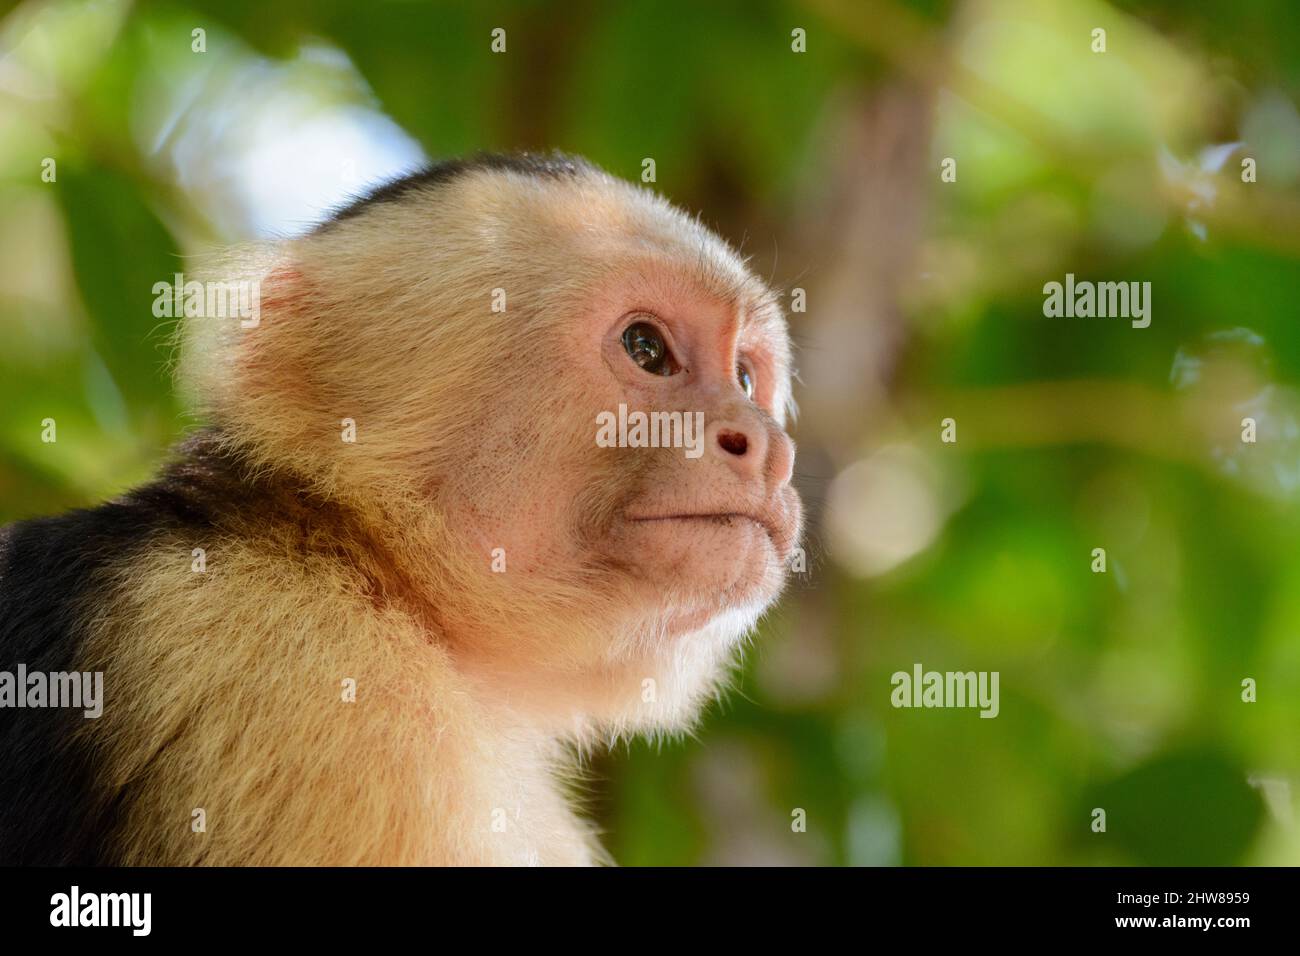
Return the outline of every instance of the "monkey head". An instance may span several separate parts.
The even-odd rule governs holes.
[[[364,541],[401,583],[388,596],[426,609],[431,635],[475,686],[496,688],[510,707],[566,725],[676,727],[689,719],[733,658],[737,644],[779,593],[800,534],[801,506],[791,483],[794,448],[783,427],[792,407],[790,343],[777,298],[720,238],[661,198],[569,157],[490,157],[446,164],[382,188],[307,235],[253,255],[251,267],[265,276],[257,327],[191,333],[183,369],[230,444],[259,468],[290,476],[359,516]],[[340,436],[344,421],[354,423],[354,441]]]

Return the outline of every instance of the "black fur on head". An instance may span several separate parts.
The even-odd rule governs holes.
[[[556,151],[548,154],[522,153],[480,153],[471,157],[445,160],[379,185],[368,193],[336,209],[316,230],[322,231],[337,223],[356,217],[377,204],[401,201],[413,192],[445,184],[469,173],[481,170],[507,172],[527,176],[556,179],[576,176],[595,171],[595,167],[583,158]]]

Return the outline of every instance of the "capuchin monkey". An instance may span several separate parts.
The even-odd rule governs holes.
[[[584,753],[623,735],[686,729],[732,667],[740,643],[780,592],[802,525],[785,422],[792,408],[790,343],[777,297],[720,238],[658,196],[560,154],[456,160],[383,186],[301,237],[267,244],[219,262],[214,276],[261,282],[258,321],[194,317],[181,322],[178,374],[203,421],[153,482],[93,509],[14,524],[0,533],[0,663],[10,676],[0,710],[0,863],[146,865],[594,864],[608,861],[565,789]],[[37,705],[15,675],[102,673],[102,714]]]

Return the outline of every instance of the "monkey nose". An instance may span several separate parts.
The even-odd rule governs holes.
[[[790,446],[790,440],[784,435],[768,437],[767,430],[759,421],[743,421],[736,419],[719,419],[709,424],[705,431],[705,445],[710,456],[719,459],[739,477],[747,481],[763,479],[769,475],[777,481],[788,481],[793,465],[793,451],[783,447],[777,447],[777,442],[784,441],[785,446]]]

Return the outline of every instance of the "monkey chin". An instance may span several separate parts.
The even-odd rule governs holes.
[[[743,618],[742,635],[778,596],[786,580],[785,560],[790,549],[778,543],[793,539],[789,529],[771,528],[758,519],[737,515],[680,516],[628,519],[622,543],[629,553],[628,570],[633,600],[644,602],[661,640],[683,639],[708,627],[715,619],[726,618],[734,624]],[[644,582],[656,582],[647,590]]]

